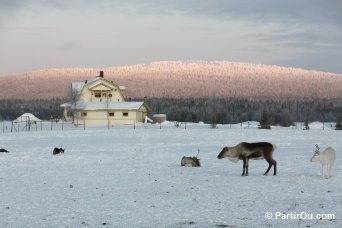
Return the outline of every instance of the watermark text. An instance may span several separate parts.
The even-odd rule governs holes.
[[[288,213],[278,212],[271,213],[273,212],[267,212],[265,213],[265,217],[266,219],[287,220],[332,220],[336,219],[335,214],[331,213],[321,213],[323,214],[315,213],[310,213],[306,212],[302,211],[304,212],[292,212]]]

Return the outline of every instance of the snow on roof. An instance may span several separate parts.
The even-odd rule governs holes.
[[[85,84],[85,82],[72,82],[71,85],[72,90],[81,91],[81,90]]]
[[[144,106],[144,102],[108,102],[108,103],[104,101],[105,102],[78,102],[76,105],[76,109],[81,110],[136,110],[140,109],[143,104]]]
[[[99,78],[100,77],[97,77],[93,78],[86,80],[82,82],[73,82],[72,81],[71,86],[73,90],[81,91],[84,86],[89,83],[91,83]]]
[[[64,103],[59,106],[61,107],[71,107],[71,103],[69,102],[65,103]]]
[[[37,121],[41,121],[41,120],[32,114],[30,113],[25,113],[23,114],[16,119],[12,121],[17,122],[24,122],[28,121],[32,122]]]

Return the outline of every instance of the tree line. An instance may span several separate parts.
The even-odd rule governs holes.
[[[227,99],[214,97],[208,98],[135,98],[131,100],[144,101],[149,106],[150,110],[149,117],[156,113],[162,113],[167,115],[168,120],[172,121],[187,122],[198,122],[202,121],[206,123],[217,124],[231,124],[248,121],[260,121],[267,116],[267,122],[272,125],[289,126],[296,122],[311,122],[315,121],[326,122],[335,122],[342,118],[342,100],[338,99],[306,100],[284,101],[262,100],[236,99]],[[11,120],[15,119],[22,114],[28,112],[33,114],[43,120],[47,120],[53,117],[62,116],[63,110],[60,105],[68,101],[65,99],[51,99],[47,100],[39,99],[34,100],[0,100],[0,120]]]
[[[296,122],[311,122],[315,121],[328,122],[335,122],[342,114],[342,101],[338,99],[322,100],[283,101],[263,100],[235,99],[228,99],[212,97],[210,98],[194,98],[180,99],[158,98],[148,98],[142,99],[137,98],[136,100],[144,100],[151,109],[151,113],[160,113],[167,114],[167,120],[185,122],[197,122],[202,121],[206,123],[227,124],[231,124],[248,121],[261,121],[263,113],[267,115],[269,124],[284,126],[289,126]]]
[[[37,117],[42,120],[48,120],[52,118],[50,117],[62,116],[63,110],[60,106],[63,103],[68,102],[64,99],[45,99],[25,100],[18,99],[14,100],[0,100],[0,120],[13,120],[15,119],[24,113],[32,113]]]

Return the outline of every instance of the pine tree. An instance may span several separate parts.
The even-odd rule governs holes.
[[[260,129],[269,129],[271,128],[268,122],[268,114],[264,111],[261,117],[259,128]]]
[[[336,121],[335,130],[342,130],[342,115],[340,115],[337,119]]]
[[[308,118],[307,117],[304,123],[304,126],[303,130],[309,130],[310,129],[309,124]]]

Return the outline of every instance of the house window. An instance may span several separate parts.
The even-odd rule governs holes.
[[[82,114],[83,117],[86,117],[87,115],[86,111],[85,113],[84,111]]]
[[[114,112],[110,112],[109,115],[110,116],[114,116]]]
[[[95,92],[95,96],[96,98],[100,98],[101,97],[101,93],[99,92]]]
[[[123,116],[126,117],[128,117],[128,112],[123,112]]]

